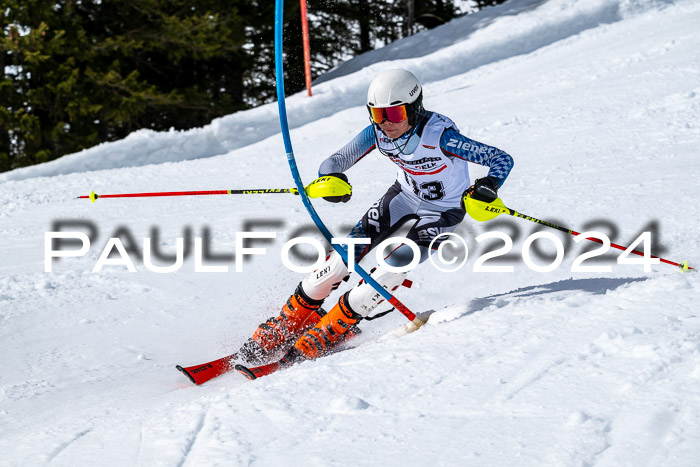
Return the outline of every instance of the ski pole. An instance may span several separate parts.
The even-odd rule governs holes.
[[[92,191],[89,195],[83,196],[79,196],[75,199],[89,199],[94,203],[96,199],[105,198],[122,198],[145,197],[187,196],[206,195],[223,195],[246,194],[288,193],[298,195],[298,190],[295,188],[290,188],[286,189],[262,189],[240,190],[217,190],[195,191],[163,192],[139,193],[111,194],[99,195]]]
[[[580,235],[580,233],[568,228],[564,227],[529,216],[518,212],[505,206],[502,201],[498,198],[492,202],[488,203],[474,199],[467,195],[464,199],[465,208],[470,216],[474,219],[481,222],[490,220],[501,214],[507,214],[519,218],[525,219],[532,222],[550,227],[574,236]],[[648,255],[653,259],[658,259],[662,262],[668,264],[678,267],[683,272],[694,269],[688,265],[687,260],[680,263],[667,260],[653,255]],[[629,247],[625,247],[611,242],[610,246],[620,250],[626,251]],[[603,244],[602,240],[593,237],[589,237],[585,239],[598,243]],[[629,252],[641,256],[645,256],[645,253],[635,250]]]
[[[220,195],[288,193],[299,195],[299,188],[288,188],[284,189],[254,189],[191,191],[167,192],[134,193],[98,195],[92,190],[90,195],[82,196],[78,196],[77,199],[89,199],[94,203],[96,199],[105,198],[122,198],[145,197],[184,196],[209,195]],[[324,176],[318,178],[304,188],[305,195],[314,198],[333,196],[344,196],[352,193],[352,188],[348,183],[341,179],[333,176]]]

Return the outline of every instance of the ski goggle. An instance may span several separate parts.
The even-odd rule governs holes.
[[[403,105],[382,108],[368,107],[373,121],[375,123],[380,124],[387,120],[393,123],[399,123],[408,118],[407,107],[404,103]]]

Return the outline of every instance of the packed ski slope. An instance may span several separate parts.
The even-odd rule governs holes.
[[[222,118],[201,129],[160,134],[146,131],[47,164],[0,174],[0,465],[529,465],[696,465],[700,456],[700,320],[697,310],[699,277],[661,263],[646,273],[641,265],[616,265],[617,251],[583,265],[611,266],[610,272],[571,273],[571,266],[584,249],[554,230],[567,249],[563,263],[551,272],[534,272],[520,257],[525,240],[538,227],[524,220],[501,218],[481,225],[467,218],[457,231],[470,247],[467,264],[457,272],[443,273],[426,263],[411,274],[415,287],[395,292],[413,311],[436,310],[427,326],[398,340],[379,338],[406,321],[398,313],[364,324],[356,348],[251,382],[231,373],[196,388],[173,368],[212,360],[235,350],[260,321],[276,313],[303,275],[286,271],[279,258],[284,242],[300,235],[319,237],[297,197],[289,195],[214,196],[86,201],[73,199],[79,195],[131,192],[292,187],[273,104]],[[699,159],[700,127],[700,4],[693,0],[514,0],[345,63],[316,86],[314,98],[295,95],[287,100],[294,147],[304,181],[312,181],[321,160],[367,124],[363,93],[377,71],[404,66],[424,80],[425,107],[449,115],[466,135],[507,150],[517,162],[500,195],[510,208],[578,230],[602,230],[618,243],[629,244],[643,231],[652,231],[655,255],[700,265]],[[394,166],[374,153],[348,172],[355,194],[345,206],[314,202],[332,232],[341,237],[394,180]],[[178,272],[158,274],[145,268],[143,240],[149,237],[162,254],[174,256],[177,238],[209,237],[207,267],[228,268],[228,272],[197,272],[192,247]],[[74,229],[91,234],[91,246],[86,255],[52,261],[52,272],[45,272],[45,232]],[[496,229],[510,235],[515,242],[506,262],[490,261],[486,265],[513,265],[514,273],[473,272],[476,259],[487,250],[473,238]],[[276,240],[252,244],[268,251],[242,262],[243,272],[235,272],[236,234],[243,231],[276,232]],[[137,272],[115,265],[92,272],[110,237],[121,237]],[[153,261],[160,266],[172,265],[174,259]]]

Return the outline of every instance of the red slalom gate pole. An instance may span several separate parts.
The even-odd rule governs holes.
[[[301,8],[301,15],[303,39],[303,47],[305,71],[305,79],[308,97],[312,96],[311,82],[310,49],[310,44],[308,24],[307,13],[307,5],[306,0],[300,0]]]

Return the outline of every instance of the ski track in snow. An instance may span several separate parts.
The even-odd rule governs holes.
[[[610,273],[571,273],[571,264],[584,248],[559,233],[567,252],[561,267],[545,275],[528,269],[519,257],[525,238],[537,228],[526,221],[500,218],[482,225],[466,219],[456,231],[468,241],[469,261],[459,273],[437,273],[427,264],[412,273],[413,287],[396,292],[414,311],[436,310],[425,328],[395,340],[380,338],[406,321],[397,313],[365,324],[352,349],[250,382],[233,373],[196,388],[173,368],[229,355],[263,319],[276,314],[301,277],[283,269],[278,258],[283,242],[300,234],[319,237],[297,197],[287,195],[233,196],[90,201],[72,199],[90,193],[291,187],[274,104],[214,120],[210,126],[185,132],[137,132],[122,141],[102,145],[52,162],[0,175],[0,465],[44,465],[321,465],[696,466],[700,453],[700,317],[696,310],[700,279],[660,263],[645,273],[640,265],[615,265],[618,252],[605,254]],[[700,116],[700,4],[690,0],[514,0],[350,60],[318,81],[312,100],[296,94],[288,99],[293,142],[303,180],[314,179],[320,161],[367,124],[363,98],[367,84],[380,69],[406,66],[424,80],[426,106],[451,117],[465,134],[511,152],[517,164],[500,194],[510,208],[577,230],[602,230],[616,243],[629,244],[644,230],[653,231],[655,255],[700,265],[698,211]],[[355,188],[352,202],[342,206],[314,203],[332,232],[343,235],[392,182],[395,168],[380,156],[370,156],[347,173]],[[195,273],[191,253],[178,273],[158,274],[145,270],[142,239],[150,238],[163,255],[174,255],[176,237],[202,237],[210,233],[210,250],[229,273]],[[61,221],[92,235],[90,251],[83,257],[54,260],[51,273],[44,273],[44,234]],[[504,231],[515,239],[509,258],[515,273],[473,273],[474,261],[486,250],[473,238],[492,229]],[[243,274],[233,272],[237,231],[277,231],[276,240],[266,244],[267,254],[245,261]],[[117,235],[128,245],[138,273],[111,266],[91,273],[109,237]],[[341,287],[325,303],[333,303],[345,289]],[[471,178],[484,175],[475,165]]]
[[[53,462],[56,458],[77,441],[89,433],[92,430],[85,430],[73,436],[73,438],[65,443],[59,446],[54,453],[50,454],[48,460],[49,463]]]

